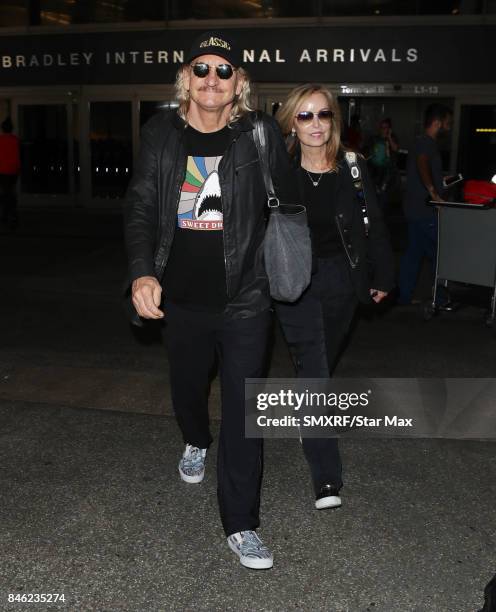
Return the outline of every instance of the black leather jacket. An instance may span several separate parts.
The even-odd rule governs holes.
[[[125,240],[129,263],[129,282],[143,276],[154,276],[161,282],[168,259],[177,222],[177,213],[180,194],[186,171],[187,155],[184,144],[185,123],[175,111],[166,111],[152,117],[142,129],[139,158],[125,199]],[[266,197],[256,148],[251,135],[254,113],[243,117],[232,124],[232,139],[219,165],[224,230],[223,234],[228,302],[225,313],[233,318],[247,318],[270,307],[268,283],[263,264],[263,241],[265,229]],[[291,170],[283,139],[276,121],[267,115],[259,113],[266,127],[272,176],[277,195],[283,202],[293,202],[297,192],[294,174]],[[167,298],[167,287],[163,290]]]
[[[378,205],[374,185],[370,179],[365,161],[360,155],[357,159],[366,198],[369,223],[369,233],[366,237],[361,207],[348,165],[341,155],[338,159],[336,192],[330,195],[335,200],[335,222],[337,226],[346,258],[350,267],[351,279],[358,299],[364,303],[371,303],[369,288],[390,292],[394,285],[394,260],[388,232]],[[301,170],[301,157],[297,154],[292,162],[298,176],[300,198],[303,198],[303,182],[306,178]]]

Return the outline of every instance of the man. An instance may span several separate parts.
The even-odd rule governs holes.
[[[207,450],[211,442],[207,405],[210,376],[217,354],[222,388],[222,416],[217,463],[219,512],[229,545],[244,566],[256,569],[272,568],[273,555],[258,537],[262,441],[244,437],[244,378],[263,376],[270,320],[268,283],[263,264],[263,241],[265,229],[266,196],[252,133],[253,123],[248,101],[250,80],[241,66],[241,53],[232,40],[221,32],[208,32],[196,39],[175,82],[180,109],[155,115],[143,128],[138,165],[127,192],[125,230],[134,305],[141,318],[158,319],[165,317],[173,405],[186,447],[179,464],[180,477],[189,484],[202,481]],[[288,201],[294,191],[285,145],[275,120],[263,115],[269,143],[272,176],[280,197]]]
[[[2,134],[0,134],[0,199],[1,221],[13,229],[17,228],[18,221],[17,210],[16,185],[20,171],[20,151],[19,138],[13,134],[13,125],[9,116],[1,123]]]
[[[371,175],[376,188],[377,197],[380,208],[384,213],[387,202],[387,196],[397,177],[396,157],[399,147],[398,140],[392,130],[392,124],[391,119],[385,118],[380,122],[378,134],[371,139],[369,146],[369,154],[368,163]]]
[[[424,134],[418,138],[414,150],[409,154],[407,170],[406,197],[404,203],[404,211],[408,226],[408,247],[401,260],[399,283],[399,294],[398,303],[404,305],[411,303],[421,262],[424,255],[430,260],[433,274],[435,269],[437,242],[437,220],[435,208],[426,204],[428,200],[442,202],[443,186],[442,163],[437,141],[441,134],[450,130],[452,122],[452,111],[442,104],[432,104],[426,109],[424,121]]]

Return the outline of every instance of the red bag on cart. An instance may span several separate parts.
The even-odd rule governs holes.
[[[475,180],[467,180],[464,185],[463,190],[463,195],[465,203],[478,204],[496,204],[496,184],[489,181]]]

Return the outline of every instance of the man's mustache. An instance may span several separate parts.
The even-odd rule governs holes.
[[[216,86],[211,87],[209,86],[203,86],[199,88],[199,91],[206,91],[219,93],[223,93],[224,91],[223,89]]]

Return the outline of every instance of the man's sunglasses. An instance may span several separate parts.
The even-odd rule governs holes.
[[[216,73],[219,78],[226,80],[231,78],[235,69],[229,64],[222,64],[215,66]],[[192,69],[195,76],[199,78],[205,78],[209,73],[211,68],[215,67],[205,63],[196,63],[192,65]]]
[[[317,114],[309,111],[303,111],[297,114],[296,117],[297,121],[303,123],[308,123],[314,120],[313,119],[315,114],[321,122],[330,122],[335,114],[330,110],[320,110]]]

